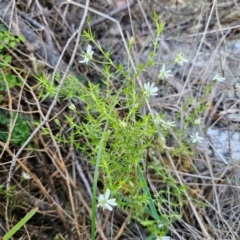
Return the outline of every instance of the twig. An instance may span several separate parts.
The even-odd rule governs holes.
[[[107,15],[112,17],[124,11],[133,5],[134,5],[134,4],[136,0],[133,0],[123,6],[113,10]],[[107,18],[103,16],[102,18],[101,16],[101,18],[91,22],[90,27],[92,28],[105,21],[106,19]],[[84,29],[88,29],[88,26],[85,26]]]
[[[130,218],[132,214],[132,208],[129,212],[128,216],[127,217],[119,230],[118,233],[113,240],[118,240],[121,236]]]
[[[185,192],[185,195],[194,214],[197,220],[202,232],[204,236],[204,239],[211,239],[211,238],[208,233],[201,219],[201,218],[196,210],[196,209],[193,203],[187,192]],[[176,176],[181,186],[183,186],[184,185],[181,177],[178,173],[178,172],[174,164],[173,160],[168,151],[166,151],[166,153],[167,157],[170,162],[172,169],[173,169]]]
[[[30,175],[32,179],[36,184],[47,199],[52,205],[54,208],[64,226],[67,230],[69,233],[70,231],[69,224],[68,226],[67,220],[72,220],[70,221],[74,222],[74,219],[65,211],[63,209],[54,199],[48,192],[45,187],[44,187],[39,179],[22,163],[22,161],[18,160],[17,161],[20,166],[21,166],[24,171]]]
[[[85,176],[83,173],[83,171],[76,156],[75,150],[73,150],[74,152],[72,153],[72,157],[74,161],[77,171],[79,176],[83,182],[85,187],[86,187],[87,191],[88,194],[91,199],[92,199],[92,194],[90,185]]]
[[[69,194],[69,198],[71,205],[74,218],[75,222],[74,220],[74,224],[75,224],[78,236],[78,239],[81,240],[83,239],[81,234],[78,222],[78,217],[76,212],[74,203],[73,198],[72,191],[69,180],[69,176],[67,172],[67,170],[64,171],[66,171],[67,181],[67,185]]]
[[[211,10],[209,15],[208,20],[205,27],[205,30],[202,37],[197,51],[192,63],[192,66],[194,66],[195,63],[199,55],[199,53],[202,47],[207,31],[208,27],[209,27],[211,18],[213,14],[213,11],[215,7],[216,2],[218,1],[216,0],[214,0],[212,4]],[[182,91],[179,98],[178,99],[177,104],[179,104],[182,98],[184,91],[184,90],[189,83],[190,77],[192,73],[193,69],[194,68],[192,67],[191,67],[186,80]]]

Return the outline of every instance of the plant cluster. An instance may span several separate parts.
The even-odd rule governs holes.
[[[22,35],[17,36],[13,36],[1,23],[0,25],[0,67],[1,65],[2,69],[0,72],[0,91],[4,91],[8,89],[10,89],[16,86],[20,86],[23,84],[21,80],[14,74],[11,73],[11,66],[8,66],[12,59],[12,54],[11,56],[10,51],[17,47],[18,43],[26,41]]]
[[[88,82],[86,86],[74,77],[67,78],[60,97],[72,101],[69,106],[70,112],[66,117],[65,122],[55,121],[63,131],[55,136],[57,142],[65,144],[71,144],[89,159],[89,163],[95,166],[95,172],[92,208],[100,207],[111,210],[116,204],[123,209],[132,209],[134,217],[150,230],[151,234],[148,239],[166,235],[170,223],[176,220],[181,214],[180,202],[185,190],[178,186],[177,182],[168,171],[158,170],[165,168],[159,161],[155,161],[149,165],[153,172],[170,186],[171,191],[159,190],[155,194],[151,194],[144,174],[147,163],[149,149],[156,150],[167,148],[165,141],[169,128],[176,128],[174,122],[166,121],[164,114],[155,114],[150,110],[147,115],[140,114],[150,99],[158,94],[158,88],[154,82],[143,83],[141,89],[136,88],[138,76],[150,67],[160,65],[155,60],[159,37],[164,28],[164,24],[158,22],[155,15],[156,31],[156,40],[153,44],[153,49],[146,64],[138,64],[136,72],[132,71],[130,66],[115,65],[111,58],[111,53],[103,50],[101,46],[96,42],[90,29],[84,32],[84,36],[91,44],[88,44],[86,51],[82,53],[82,58],[79,62],[93,67],[92,63],[96,62],[101,65],[101,85]],[[55,79],[55,83],[50,83],[44,75],[40,80],[38,91],[41,99],[47,95],[51,97],[56,93],[58,77]],[[170,194],[176,211],[171,216],[164,214],[162,210],[164,194]],[[107,192],[99,197],[97,206],[96,201],[96,185],[100,181]],[[166,79],[172,76],[163,63],[159,75],[159,79]],[[95,60],[91,45],[93,43],[102,54],[102,59]],[[121,88],[117,90],[112,80],[117,74],[121,74]],[[174,61],[181,66],[186,60],[181,52]],[[74,106],[78,103],[84,107],[84,111],[80,111]],[[134,39],[131,39],[128,48],[130,54]],[[47,128],[43,128],[43,133],[48,134]],[[110,195],[116,198],[109,199]],[[150,218],[155,220],[146,220]]]

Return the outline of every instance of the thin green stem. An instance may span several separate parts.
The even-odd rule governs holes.
[[[95,167],[94,177],[93,188],[92,206],[92,213],[91,230],[91,239],[94,240],[95,238],[95,228],[96,210],[96,199],[97,183],[99,172],[100,161],[102,153],[104,138],[105,140],[105,134],[107,130],[108,126],[108,119],[105,125],[104,129],[100,143],[99,150],[98,149],[97,159]]]

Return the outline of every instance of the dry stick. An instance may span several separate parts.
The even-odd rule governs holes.
[[[5,15],[8,11],[11,5],[11,4],[12,1],[13,3],[12,5],[14,5],[16,4],[13,4],[16,2],[13,0],[11,1],[10,3],[9,1],[8,7],[7,5],[4,15],[3,13],[3,20],[5,16]],[[9,29],[11,29],[11,25],[13,17],[13,15],[14,7],[12,6],[12,9],[11,15],[9,23]]]
[[[138,3],[140,7],[142,13],[146,22],[150,32],[151,32],[152,38],[156,37],[155,36],[154,32],[148,20],[144,10],[143,9],[141,4],[139,0],[137,0]]]
[[[137,0],[133,0],[129,2],[123,6],[113,10],[113,11],[110,12],[108,16],[114,16],[124,11],[128,8],[132,6],[135,2]],[[105,21],[106,17],[101,17],[101,18],[94,21],[90,23],[90,27],[92,28],[101,23]],[[88,26],[87,26],[83,29],[88,29]]]
[[[76,156],[75,151],[76,150],[72,150],[74,151],[72,155],[73,161],[74,159],[75,167],[77,170],[79,176],[83,182],[85,187],[86,187],[87,191],[88,194],[91,199],[92,199],[92,195],[91,188],[89,182],[86,178],[83,172],[83,170]]]
[[[212,169],[212,167],[209,157],[207,153],[207,148],[205,143],[204,146],[204,155],[206,159],[206,161],[210,174],[212,182],[213,191],[215,196],[217,207],[217,209],[215,211],[218,213],[222,220],[223,221],[225,222],[229,229],[230,232],[231,230],[231,229],[229,225],[224,218],[221,213],[221,209],[219,201],[217,192],[215,184],[214,177]]]
[[[10,185],[11,178],[13,170],[16,164],[16,162],[19,156],[32,139],[43,126],[48,120],[51,113],[56,103],[60,92],[63,85],[68,72],[74,60],[77,50],[77,44],[76,44],[72,55],[66,70],[64,73],[62,78],[59,84],[56,94],[52,103],[50,106],[48,111],[44,119],[40,125],[34,130],[30,136],[12,159],[12,163],[10,168],[7,180],[7,190],[9,189]],[[78,43],[80,39],[82,29],[85,21],[87,17],[89,2],[91,0],[87,0],[82,20],[78,29],[68,41],[61,56],[62,56],[66,49],[69,45],[71,41],[75,36],[77,33],[77,38],[76,43]],[[59,58],[59,60],[55,69],[55,71],[60,63],[61,59],[61,58]]]
[[[131,7],[130,3],[131,5],[131,1],[129,4],[129,0],[127,0],[128,5],[127,3],[128,7],[128,12],[130,20],[131,25],[131,29],[133,37],[135,38],[135,32],[133,26],[132,15],[130,5]]]
[[[228,31],[225,35],[225,37],[222,31],[220,31],[220,32],[222,36],[221,41],[218,45],[218,51],[220,63],[220,66],[222,74],[224,73],[222,64],[222,60],[220,50],[220,46],[222,41],[224,41],[225,46],[227,46],[226,39],[226,35],[227,37]],[[222,28],[221,25],[219,18],[219,16],[217,8],[216,9],[216,17],[219,28],[220,29]],[[219,42],[218,35],[219,34],[216,34],[217,38],[217,42]],[[226,55],[224,55],[225,57],[226,59]]]
[[[130,210],[127,217],[119,230],[117,235],[115,236],[113,240],[118,240],[122,234],[130,218],[132,214],[132,209],[130,209]]]
[[[198,48],[197,52],[193,60],[192,65],[193,66],[195,66],[194,65],[196,61],[201,48],[204,41],[205,36],[207,32],[207,30],[209,26],[210,22],[214,9],[215,5],[217,1],[218,0],[214,0],[214,1],[212,5],[211,11],[209,15],[208,20],[206,25],[205,30],[201,39],[201,41]],[[180,95],[179,100],[178,98],[177,104],[179,104],[181,100],[182,96],[184,92],[184,90],[189,82],[191,74],[193,70],[193,68],[194,67],[191,67],[186,80],[181,94]]]
[[[205,238],[207,239],[211,239],[211,238],[208,233],[199,216],[194,205],[191,200],[191,199],[187,193],[185,191],[185,196],[186,196],[188,201],[195,216],[204,235],[204,240]],[[182,179],[178,173],[178,172],[174,164],[173,160],[170,155],[168,151],[166,151],[166,154],[175,173],[176,177],[177,177],[179,182],[182,186],[184,185],[182,181]]]
[[[18,164],[21,166],[24,171],[30,175],[32,179],[36,184],[44,195],[52,205],[54,208],[64,226],[68,231],[68,232],[72,232],[71,231],[68,225],[67,220],[72,220],[70,221],[74,222],[74,219],[65,211],[63,209],[53,198],[48,192],[44,186],[43,186],[41,182],[25,165],[21,162],[23,161],[17,160]]]
[[[108,211],[105,216],[104,221],[105,222],[101,223],[101,228],[103,232],[104,232],[108,224],[109,219],[112,212],[110,211]],[[101,240],[100,235],[94,240]]]
[[[67,171],[66,169],[67,183],[69,195],[69,199],[71,204],[72,211],[74,216],[74,220],[76,220],[74,222],[77,230],[78,238],[80,240],[82,240],[83,239],[79,228],[78,219],[74,204],[73,198],[72,191],[69,181],[69,176],[67,172]]]
[[[240,27],[240,25],[235,25],[237,26],[233,26],[229,27],[216,30],[205,31],[203,32],[191,34],[184,36],[179,40],[183,40],[184,38],[188,38],[204,35],[214,33],[216,33],[220,31],[223,32],[223,31],[227,31],[238,28]]]
[[[76,184],[77,182],[76,173],[76,169],[75,165],[76,165],[74,161],[73,162],[71,168],[72,166],[72,178],[74,183]],[[74,202],[76,211],[79,211],[79,207],[78,200],[76,196],[77,187],[76,189],[75,187],[74,192]],[[68,156],[69,156],[73,157],[71,158],[74,159],[74,156],[75,154],[73,145],[75,144],[71,143]],[[72,135],[74,130],[72,129],[71,129],[71,133]]]
[[[225,117],[223,116],[220,117],[215,121],[214,122],[210,127],[210,124],[212,121],[213,116],[217,113],[218,108],[223,101],[224,97],[225,97],[223,92],[219,99],[215,104],[210,113],[208,117],[207,115],[209,111],[209,109],[207,110],[205,115],[207,119],[207,121],[205,125],[207,127],[212,128],[223,118]],[[214,86],[213,90],[212,91],[212,95],[211,93],[212,97],[210,99],[209,104],[213,103],[214,96],[218,96],[219,95],[215,95],[217,90],[217,86]]]

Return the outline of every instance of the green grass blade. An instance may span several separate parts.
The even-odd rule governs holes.
[[[37,212],[38,208],[35,208],[33,209],[20,221],[3,237],[3,240],[7,240],[11,238],[26,222]]]
[[[95,228],[96,210],[96,200],[97,184],[99,172],[100,159],[101,159],[103,144],[105,136],[106,130],[107,132],[108,124],[108,120],[105,125],[105,127],[102,136],[99,148],[97,155],[97,159],[95,167],[94,177],[93,188],[92,206],[92,213],[91,230],[91,239],[94,240],[95,240]]]
[[[141,180],[141,181],[145,182],[145,186],[144,184],[143,188],[144,193],[147,197],[148,201],[151,212],[152,217],[157,221],[161,220],[161,218],[157,212],[156,207],[155,209],[155,205],[153,201],[148,187],[142,171],[141,170],[139,166],[139,172]]]

